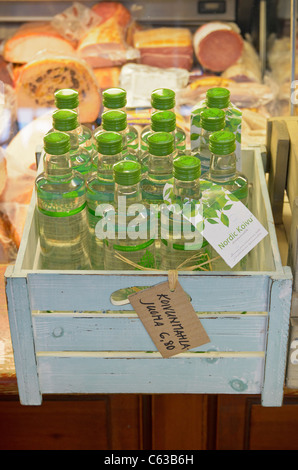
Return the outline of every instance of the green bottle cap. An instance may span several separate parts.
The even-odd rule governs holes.
[[[53,155],[62,155],[70,151],[70,139],[69,135],[61,132],[57,132],[55,131],[47,134],[44,138],[44,149],[46,153]]]
[[[206,95],[207,102],[207,106],[211,108],[226,108],[229,106],[230,102],[230,91],[227,89],[220,87],[215,87],[207,90]]]
[[[225,114],[223,110],[222,109],[214,108],[208,108],[201,112],[201,124],[203,129],[207,131],[217,131],[222,130],[225,126]]]
[[[153,91],[151,95],[151,104],[152,108],[160,110],[169,110],[174,108],[175,106],[175,92],[169,89],[165,88],[161,88]]]
[[[173,174],[175,178],[184,181],[192,181],[199,178],[201,174],[201,163],[198,157],[187,155],[182,155],[174,160],[173,165]]]
[[[235,151],[236,145],[235,135],[231,132],[227,131],[217,131],[210,135],[209,142],[209,148],[210,152],[219,155],[227,155],[232,153]]]
[[[77,112],[74,111],[70,109],[56,109],[58,110],[54,111],[52,116],[53,120],[53,126],[55,130],[62,131],[69,131],[77,128],[79,124],[78,123],[78,117]]]
[[[59,109],[74,109],[78,107],[79,105],[79,92],[73,89],[62,89],[60,90],[59,90],[54,93],[55,99],[55,106]]]
[[[102,114],[102,126],[104,130],[108,131],[112,131],[119,132],[125,130],[127,126],[127,116],[125,112],[120,110],[113,110],[111,111],[107,111]]]
[[[170,111],[157,111],[152,114],[151,119],[151,127],[154,132],[160,132],[158,131],[167,132],[172,132],[175,130],[176,126],[176,116],[174,112]]]
[[[126,96],[126,92],[123,88],[110,88],[104,91],[103,91],[102,95],[103,99],[103,106],[110,109],[116,109],[123,108],[126,106],[127,100]]]
[[[97,148],[98,152],[103,155],[114,155],[119,153],[122,152],[123,148],[123,141],[122,137],[118,132],[103,131],[96,136]]]
[[[147,141],[148,141],[149,153],[156,156],[165,156],[171,154],[174,150],[174,138],[172,134],[165,132],[156,132],[149,135]]]
[[[116,183],[121,185],[128,186],[136,184],[141,181],[141,166],[138,162],[126,160],[125,161],[121,161],[117,163],[113,166],[114,178]]]

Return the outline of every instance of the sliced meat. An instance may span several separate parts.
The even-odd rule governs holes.
[[[243,40],[241,36],[234,25],[218,22],[211,22],[200,27],[195,33],[193,39],[194,52],[200,64],[206,69],[215,72],[223,72],[229,67],[235,64],[241,56],[243,48]]]
[[[103,23],[91,29],[84,35],[79,43],[77,50],[78,54],[93,68],[102,67],[108,67],[125,64],[126,60],[126,46],[122,27],[120,27],[115,18],[111,17]]]
[[[35,23],[27,23],[21,26],[15,34],[11,38],[7,40],[4,47],[3,56],[6,61],[14,63],[24,64],[34,59],[37,53],[44,50],[50,52],[56,52],[68,54],[74,52],[74,49],[71,43],[64,38],[53,28],[49,22],[37,22]]]
[[[134,47],[140,51],[140,60],[141,64],[164,68],[175,67],[190,70],[193,63],[193,54],[192,37],[190,31],[186,28],[165,28],[155,28],[147,30],[140,30],[135,32],[134,37]]]
[[[119,25],[125,29],[131,21],[131,15],[128,9],[119,2],[101,2],[92,6],[92,11],[101,17],[101,22],[104,22],[112,17],[114,17]]]

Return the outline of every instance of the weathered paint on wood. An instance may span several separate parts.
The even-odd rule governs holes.
[[[35,338],[35,345],[36,351],[102,351],[157,351],[156,347],[138,317],[114,316],[110,314],[84,317],[84,315],[75,315],[71,316],[60,313],[59,315],[43,314],[33,315],[33,323]],[[265,334],[267,327],[267,315],[253,316],[243,314],[230,317],[220,317],[216,316],[209,318],[199,315],[200,320],[211,341],[210,343],[194,349],[194,351],[265,351]]]
[[[285,378],[285,373],[287,353],[287,344],[289,328],[289,316],[291,305],[292,281],[290,273],[290,268],[285,268],[285,272],[288,271],[288,278],[273,277],[273,282],[271,290],[270,304],[269,313],[269,326],[267,336],[267,344],[265,366],[265,373],[262,397],[262,404],[265,406],[273,406],[276,401],[282,401],[283,393],[283,386]]]
[[[110,393],[112,389],[117,393],[261,393],[264,361],[264,357],[228,358],[207,358],[193,357],[164,359],[160,357],[151,357],[148,353],[148,359],[130,356],[121,358],[113,357],[62,357],[38,356],[39,376],[42,393]]]
[[[32,326],[32,319],[28,293],[27,281],[26,278],[11,278],[8,273],[12,271],[12,267],[10,266],[6,275],[6,291],[11,337],[13,346],[16,372],[20,401],[25,404],[32,405],[41,403],[41,396],[39,388],[39,383],[37,373],[37,367]]]
[[[119,310],[119,306],[113,305],[110,300],[111,294],[118,289],[136,286],[150,286],[168,280],[167,273],[133,273],[129,270],[122,274],[109,272],[98,274],[94,274],[42,273],[28,273],[28,284],[31,295],[31,310],[76,311],[104,311]],[[228,272],[224,274],[212,273],[179,273],[179,281],[182,287],[191,298],[193,307],[197,311],[268,311],[268,295],[270,291],[270,276],[255,273],[242,275]],[[123,306],[121,310],[132,310],[132,306],[128,304]],[[210,295],[211,291],[215,295]]]

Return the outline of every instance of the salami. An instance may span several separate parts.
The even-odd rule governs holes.
[[[243,40],[236,25],[231,23],[211,22],[198,28],[193,37],[193,45],[195,54],[202,67],[213,72],[223,72],[229,67],[235,64],[241,56],[243,48]]]

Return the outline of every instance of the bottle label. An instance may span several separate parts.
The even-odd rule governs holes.
[[[249,210],[235,195],[219,185],[205,180],[201,184],[202,191],[202,195],[195,208],[185,200],[182,210],[183,218],[189,221],[195,229],[214,249],[223,260],[232,268],[252,250],[268,233],[267,231]],[[167,183],[164,189],[164,199],[168,204],[168,208],[176,209],[179,203],[173,192],[173,185]],[[192,210],[186,211],[188,204]],[[245,192],[244,190],[239,193],[241,197]]]

